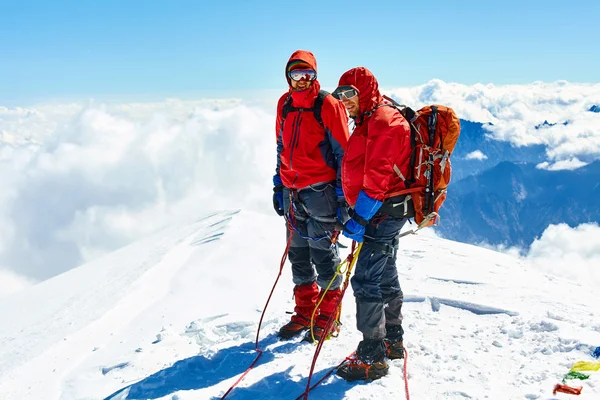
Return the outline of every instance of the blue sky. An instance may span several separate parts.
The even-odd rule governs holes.
[[[505,84],[544,81],[598,82],[600,65],[596,28],[600,14],[600,1],[441,1],[415,2],[411,9],[403,1],[234,1],[70,0],[56,1],[0,0],[0,106],[56,99],[129,97],[139,100],[154,97],[225,96],[265,89],[286,90],[283,69],[289,56],[296,48],[314,51],[319,65],[319,79],[325,88],[335,87],[339,76],[350,67],[364,65],[373,71],[383,86],[409,86],[422,84],[433,78],[466,84],[483,83]]]

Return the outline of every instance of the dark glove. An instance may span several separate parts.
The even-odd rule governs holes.
[[[337,231],[342,231],[346,222],[350,219],[349,212],[349,207],[345,200],[341,200],[343,201],[338,201],[338,205],[337,212],[336,216],[337,218],[335,229]]]
[[[335,229],[337,231],[342,231],[344,224],[350,219],[348,212],[349,208],[344,195],[342,187],[340,182],[338,182],[336,188],[336,193],[338,206],[336,215],[337,219]]]
[[[273,193],[273,206],[276,212],[279,216],[283,216],[285,213],[283,207],[283,184],[279,174],[273,175],[273,186],[274,184]]]
[[[276,212],[279,216],[283,216],[284,215],[283,204],[283,187],[281,186],[277,186],[273,188],[274,193],[273,194],[273,206]]]

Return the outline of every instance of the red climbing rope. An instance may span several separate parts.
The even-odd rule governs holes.
[[[343,365],[350,356],[351,358],[354,353],[351,354],[351,355],[334,367],[329,370],[325,375],[299,396],[294,400],[301,400],[306,398],[309,391],[310,392],[311,391],[319,385],[326,379],[335,371],[342,365]]]
[[[230,392],[238,385],[256,364],[259,359],[263,353],[263,350],[259,349],[258,343],[260,331],[265,313],[283,270],[291,242],[292,234],[291,236],[291,232],[288,236],[286,247],[283,255],[281,260],[279,272],[271,290],[266,303],[263,309],[259,322],[256,337],[255,346],[255,350],[258,353],[255,359],[245,372],[243,373],[221,398],[221,400],[225,399]],[[289,230],[291,227],[288,222]]]
[[[410,400],[409,389],[408,385],[407,368],[407,364],[408,354],[406,350],[406,348],[404,348],[404,367],[403,376],[405,384],[405,392],[406,400]]]
[[[361,246],[356,247],[356,242],[353,241],[350,253],[347,257],[346,262],[348,265],[346,272],[346,276],[341,290],[341,294],[336,305],[336,312],[330,315],[323,332],[329,332],[341,310],[341,303],[345,292],[349,283],[349,276],[352,270],[354,258],[360,253]],[[326,339],[324,338],[318,341],[312,361],[305,391],[299,398],[307,400],[309,392],[317,386],[342,364],[345,360],[330,371],[314,385],[311,387],[310,385],[315,366],[322,347]]]

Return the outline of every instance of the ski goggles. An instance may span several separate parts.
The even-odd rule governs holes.
[[[342,100],[351,99],[358,95],[359,91],[353,86],[347,86],[343,85],[345,86],[340,86],[338,87],[331,93],[333,97],[337,99],[338,100]]]
[[[295,69],[297,70],[292,70],[288,72],[288,77],[292,80],[297,82],[302,80],[311,81],[315,80],[317,75],[316,71],[311,69]]]

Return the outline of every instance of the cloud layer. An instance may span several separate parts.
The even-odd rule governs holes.
[[[275,144],[273,116],[258,108],[231,101],[182,102],[174,100],[159,104],[97,105],[91,104],[28,109],[0,110],[3,137],[11,139],[0,143],[0,258],[0,265],[31,280],[45,279],[126,244],[166,225],[175,218],[191,218],[215,209],[242,208],[269,210],[271,199],[271,179],[275,162]]]
[[[0,299],[5,296],[15,293],[28,286],[34,283],[33,281],[13,272],[9,270],[0,268]]]
[[[569,160],[576,156],[583,161],[590,161],[600,158],[600,113],[589,112],[591,106],[600,105],[600,84],[578,84],[562,81],[551,83],[538,82],[528,85],[509,85],[501,86],[476,84],[471,86],[432,80],[426,84],[417,87],[382,90],[401,102],[414,108],[433,103],[443,104],[452,107],[462,119],[491,124],[485,127],[495,139],[511,142],[516,146],[542,144],[547,146],[548,161],[558,161]],[[542,125],[546,120],[548,124]]]
[[[573,228],[565,224],[549,225],[541,237],[533,242],[526,258],[532,265],[552,275],[566,277],[580,282],[585,281],[589,282],[597,289],[600,285],[600,227],[596,224],[583,224]]]
[[[271,179],[275,162],[274,113],[277,94],[248,101],[203,99],[197,101],[167,100],[163,102],[115,104],[91,102],[15,108],[0,107],[0,264],[1,279],[0,295],[67,270],[166,226],[174,219],[195,217],[215,209],[244,208],[271,214]],[[600,114],[587,111],[591,106],[600,103],[600,85],[571,84],[564,82],[518,86],[475,85],[467,86],[433,80],[422,86],[382,91],[416,108],[428,103],[442,103],[453,107],[463,119],[494,123],[487,128],[493,137],[520,145],[542,142],[548,146],[548,160],[540,168],[575,168],[600,156]],[[562,259],[548,255],[549,249],[541,244],[554,240],[550,230],[532,249],[531,259]],[[565,254],[578,249],[564,247]],[[473,158],[483,158],[485,154],[475,153]],[[551,228],[568,235],[563,228]],[[549,123],[534,129],[546,119]]]
[[[563,170],[574,170],[586,165],[588,164],[581,161],[575,157],[571,159],[558,161],[552,164],[545,162],[536,165],[536,168],[540,169],[544,169],[552,171]]]

